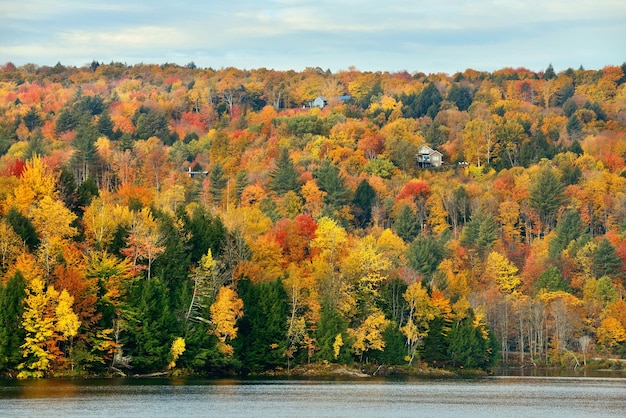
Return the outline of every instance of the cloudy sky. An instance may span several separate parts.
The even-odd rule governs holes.
[[[221,68],[231,66],[243,69],[262,68],[302,70],[307,67],[318,67],[336,72],[353,66],[362,71],[457,72],[468,68],[490,71],[506,67],[525,67],[535,71],[544,70],[550,62],[557,71],[582,66],[589,69],[599,69],[607,65],[620,65],[626,61],[626,0],[286,0],[99,0],[0,0],[0,63],[54,65],[58,62],[71,66],[82,66],[96,60],[100,62],[147,63],[175,63],[184,65],[192,61],[200,67]]]

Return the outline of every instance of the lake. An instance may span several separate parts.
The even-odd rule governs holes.
[[[397,380],[370,378],[355,380],[259,380],[141,379],[51,379],[20,381],[0,381],[0,417],[279,417],[461,417],[488,417],[497,416],[520,417],[626,417],[626,378],[576,377],[499,376],[467,379],[409,379]]]

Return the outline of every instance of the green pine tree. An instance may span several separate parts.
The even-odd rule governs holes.
[[[289,156],[289,152],[287,148],[282,148],[276,162],[276,168],[270,172],[270,180],[269,184],[271,189],[278,195],[281,196],[290,191],[298,191],[300,187],[298,180],[299,175],[292,160]]]

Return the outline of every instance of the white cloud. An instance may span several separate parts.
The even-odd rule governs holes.
[[[219,66],[300,68],[318,66],[335,70],[353,65],[363,69],[401,69],[425,71],[456,71],[472,66],[489,69],[512,65],[524,65],[532,69],[542,69],[550,62],[571,60],[590,68],[622,62],[626,59],[617,40],[626,39],[626,2],[622,0],[529,0],[524,2],[507,0],[422,0],[409,2],[404,0],[260,0],[194,2],[188,1],[147,0],[98,2],[82,0],[26,0],[0,4],[0,57],[18,63],[32,62],[49,65],[60,61],[67,65],[80,65],[92,59],[103,59],[127,62],[170,62],[174,59],[194,60],[198,65]]]

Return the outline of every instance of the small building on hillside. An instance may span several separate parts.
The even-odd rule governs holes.
[[[417,164],[419,168],[423,168],[440,167],[443,163],[443,154],[438,151],[433,149],[426,145],[422,145],[419,149],[416,155]]]
[[[343,95],[341,96],[337,96],[328,98],[328,99],[322,96],[318,96],[313,100],[309,102],[309,107],[313,108],[316,107],[322,109],[330,103],[334,102],[345,103],[351,99],[351,95]]]

